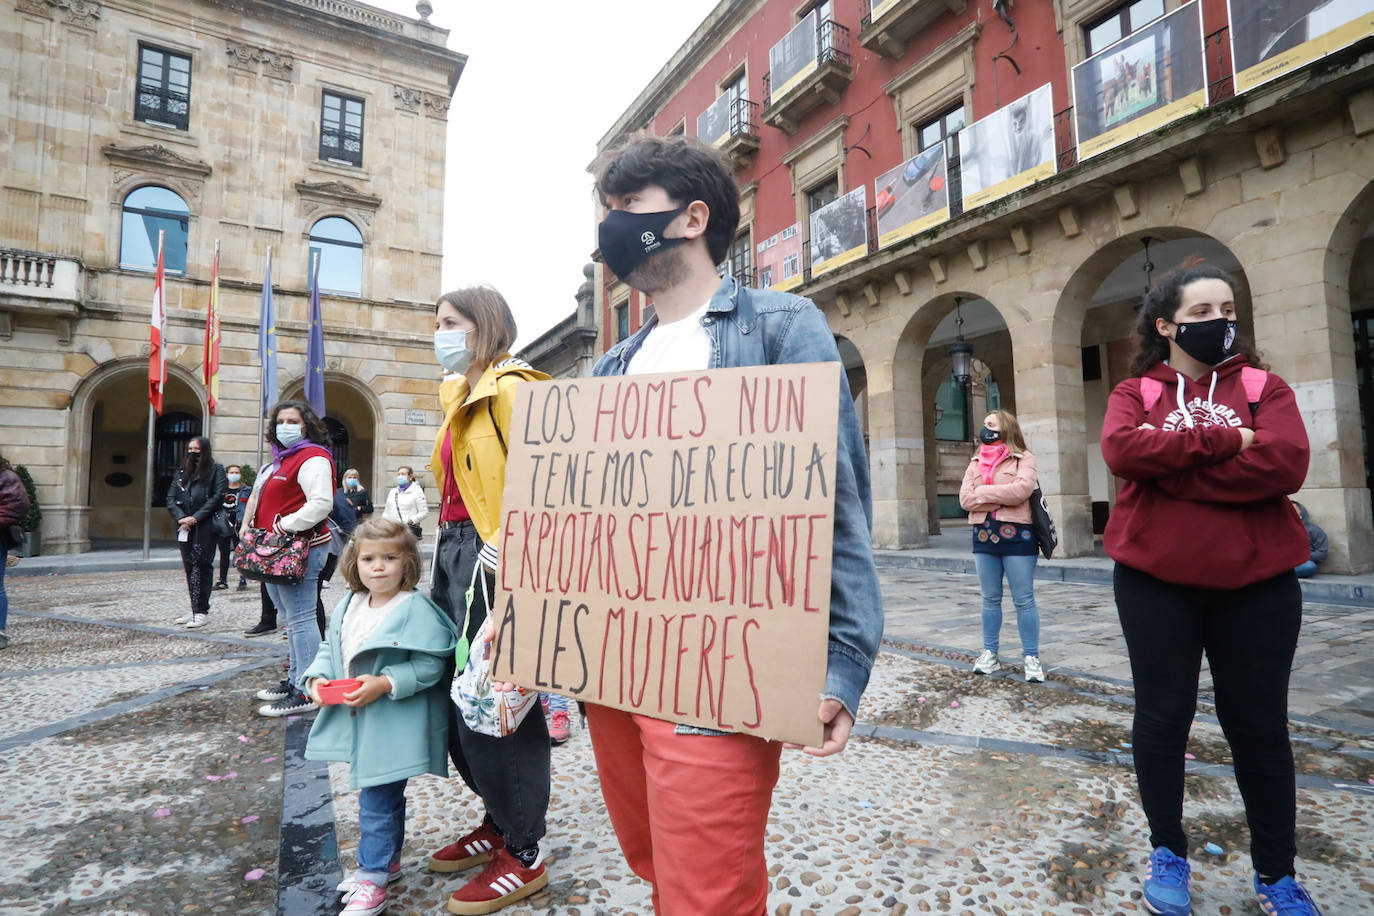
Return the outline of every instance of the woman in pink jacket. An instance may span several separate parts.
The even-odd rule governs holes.
[[[1039,618],[1033,590],[1038,544],[1033,528],[1029,501],[1037,483],[1035,459],[1026,446],[1014,414],[999,409],[988,414],[979,433],[980,444],[965,473],[960,491],[960,506],[968,512],[973,534],[973,552],[982,595],[983,651],[973,666],[976,673],[991,674],[1001,668],[998,655],[1004,577],[1010,588],[1018,622],[1026,681],[1038,683],[1045,679],[1039,656]]]

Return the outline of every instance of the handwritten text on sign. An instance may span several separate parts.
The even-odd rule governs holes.
[[[495,604],[494,675],[521,684],[667,720],[817,745],[822,733],[816,715],[826,667],[839,378],[837,362],[522,384],[512,419],[500,541],[501,567]]]

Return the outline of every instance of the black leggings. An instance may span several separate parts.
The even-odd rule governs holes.
[[[1115,596],[1131,663],[1135,692],[1133,751],[1142,805],[1150,825],[1152,849],[1164,845],[1180,856],[1187,855],[1187,839],[1182,826],[1186,744],[1195,710],[1202,652],[1206,652],[1213,680],[1217,715],[1232,752],[1237,783],[1243,799],[1251,835],[1251,856],[1254,869],[1270,880],[1294,873],[1296,804],[1294,766],[1287,726],[1288,683],[1301,623],[1302,595],[1293,571],[1237,589],[1217,590],[1171,584],[1117,563],[1114,578]]]
[[[227,577],[233,550],[237,542],[237,534],[226,537],[216,537],[216,543],[219,553],[219,575],[218,582],[227,584]]]

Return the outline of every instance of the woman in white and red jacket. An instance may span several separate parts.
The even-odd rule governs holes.
[[[1045,679],[1039,657],[1039,619],[1033,585],[1039,544],[1033,531],[1030,498],[1037,485],[1035,456],[1028,450],[1015,415],[1001,409],[988,414],[979,433],[979,445],[965,473],[960,490],[960,506],[968,512],[973,535],[973,551],[982,597],[983,651],[973,666],[976,674],[991,674],[1001,668],[998,656],[1002,618],[1003,578],[1008,583],[1016,611],[1026,682],[1040,683]]]
[[[1137,325],[1138,352],[1131,375],[1110,394],[1101,442],[1104,460],[1122,484],[1105,535],[1106,552],[1116,561],[1113,585],[1131,662],[1135,691],[1133,752],[1143,808],[1150,824],[1152,852],[1143,891],[1147,907],[1156,914],[1190,913],[1187,838],[1182,827],[1186,743],[1195,710],[1201,656],[1206,652],[1214,684],[1217,714],[1233,753],[1237,782],[1246,805],[1257,896],[1265,913],[1318,914],[1318,909],[1294,878],[1296,804],[1294,768],[1287,727],[1288,682],[1301,622],[1301,592],[1293,568],[1307,558],[1307,533],[1286,499],[1304,483],[1309,461],[1309,441],[1290,386],[1263,366],[1251,345],[1237,338],[1233,281],[1225,272],[1205,264],[1182,267],[1164,278],[1144,298]]]
[[[264,434],[275,460],[263,470],[268,479],[255,491],[245,527],[308,534],[310,547],[305,576],[298,585],[267,583],[266,588],[271,602],[285,619],[289,650],[288,677],[277,687],[258,692],[260,698],[273,700],[257,710],[264,716],[282,716],[316,708],[316,704],[297,687],[299,672],[313,661],[322,640],[316,622],[317,579],[329,556],[331,535],[327,522],[333,503],[335,474],[333,457],[328,447],[328,432],[322,421],[304,401],[287,400],[275,405]]]

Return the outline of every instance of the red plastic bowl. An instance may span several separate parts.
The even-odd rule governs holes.
[[[337,705],[344,702],[344,695],[352,692],[362,686],[363,682],[357,679],[337,679],[318,684],[316,690],[323,705]]]

